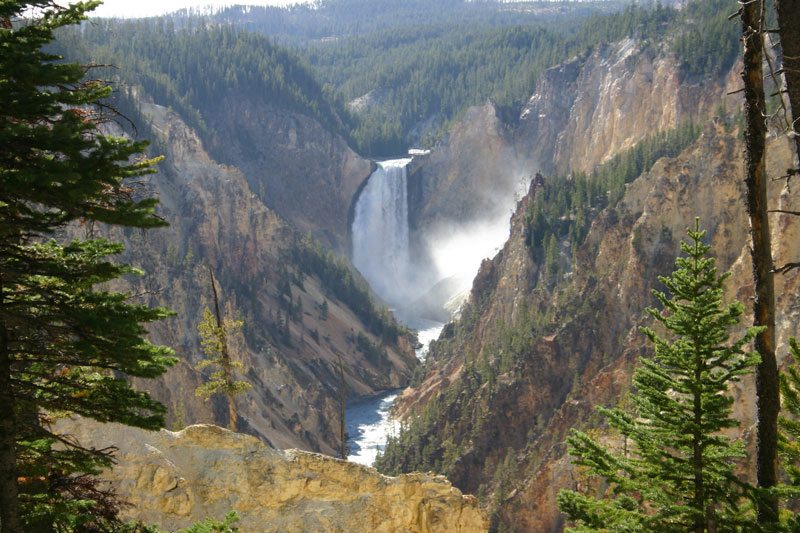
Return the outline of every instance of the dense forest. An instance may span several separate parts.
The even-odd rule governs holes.
[[[262,103],[288,109],[312,117],[331,130],[346,133],[336,109],[329,103],[314,75],[291,51],[273,44],[264,36],[239,30],[229,26],[207,26],[191,18],[190,27],[178,31],[169,17],[126,21],[99,20],[60,33],[59,50],[75,60],[102,65],[125,65],[125,69],[114,69],[104,74],[117,77],[124,86],[141,88],[158,103],[172,107],[206,138],[214,134],[206,125],[204,116],[224,98],[246,99],[254,105]]]
[[[685,76],[717,76],[729,69],[738,51],[738,39],[735,29],[726,19],[733,4],[725,0],[695,2],[680,11],[658,5],[653,9],[632,5],[613,14],[594,13],[584,17],[572,13],[526,24],[485,29],[455,25],[445,28],[430,24],[310,44],[298,50],[318,74],[322,83],[333,87],[332,92],[340,102],[350,102],[350,110],[356,119],[352,124],[352,137],[357,147],[366,154],[389,155],[401,153],[412,143],[429,148],[467,106],[480,104],[491,98],[507,122],[514,123],[525,100],[531,95],[541,71],[603,43],[612,43],[628,37],[643,39],[654,47],[666,46],[681,57]]]
[[[416,17],[383,19],[362,15],[387,6],[348,6],[335,2],[308,18],[309,7],[230,9],[211,15],[181,14],[136,21],[98,20],[60,35],[70,58],[127,67],[114,72],[124,84],[141,86],[150,97],[181,112],[207,140],[212,133],[205,124],[205,116],[225,96],[284,107],[315,118],[328,129],[344,136],[358,152],[368,156],[385,157],[404,153],[411,146],[431,147],[466,108],[492,99],[504,120],[513,124],[542,71],[598,45],[635,37],[680,55],[685,76],[715,76],[728,70],[738,51],[737,31],[726,21],[731,2],[724,0],[692,3],[682,10],[661,6],[629,5],[623,9],[615,2],[578,4],[570,7],[550,7],[545,16],[505,11],[493,3],[460,3],[451,11],[436,9],[437,17],[406,3],[394,9],[426,14],[426,21],[416,24]],[[319,17],[345,29],[334,39],[313,39],[312,27],[321,35],[326,34],[324,24],[295,30],[302,40],[281,39],[270,27],[293,28],[281,18],[306,21]],[[473,9],[481,24],[470,23]],[[344,13],[361,14],[352,21]]]
[[[253,6],[236,6],[222,9],[208,17],[217,22],[228,23],[269,36],[277,42],[292,46],[300,46],[319,41],[334,42],[341,38],[385,32],[389,33],[399,28],[435,25],[442,31],[455,27],[489,28],[534,23],[567,15],[580,18],[599,11],[609,13],[622,9],[630,3],[623,0],[595,0],[568,2],[526,2],[509,4],[493,1],[442,0],[434,3],[427,0],[408,0],[401,2],[390,0],[323,0],[312,4],[299,4],[287,7]],[[197,15],[190,9],[175,14],[176,22],[183,23]]]

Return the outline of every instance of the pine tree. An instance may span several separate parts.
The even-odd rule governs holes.
[[[738,302],[722,307],[723,282],[729,274],[717,275],[714,259],[706,256],[710,247],[701,242],[705,234],[696,222],[695,229],[689,231],[689,242],[681,245],[686,256],[676,259],[676,269],[670,278],[661,278],[671,296],[654,290],[655,297],[664,307],[663,313],[651,308],[646,312],[675,337],[670,341],[659,337],[653,329],[643,328],[643,332],[654,345],[655,353],[652,358],[643,358],[634,375],[631,399],[635,415],[619,409],[599,409],[608,419],[610,426],[635,445],[624,455],[615,455],[582,432],[574,431],[567,440],[576,463],[608,481],[611,487],[597,498],[574,491],[561,491],[558,500],[560,509],[581,526],[580,530],[649,531],[727,531],[745,522],[742,503],[746,485],[734,476],[734,460],[743,455],[743,446],[720,433],[739,424],[731,416],[733,400],[728,392],[729,385],[752,371],[759,359],[756,353],[745,353],[744,348],[760,330],[752,327],[741,337],[731,343],[729,330],[739,323],[744,308]]]
[[[155,213],[156,200],[144,198],[136,179],[152,173],[155,160],[140,157],[147,144],[100,134],[101,108],[99,102],[110,95],[111,87],[97,80],[83,81],[86,69],[43,51],[58,27],[79,23],[100,2],[86,2],[64,7],[51,1],[0,1],[0,529],[3,533],[30,530],[103,529],[117,511],[114,496],[97,488],[90,475],[111,464],[110,450],[87,449],[51,428],[50,422],[63,413],[155,429],[163,426],[164,407],[144,393],[133,390],[125,377],[156,377],[175,361],[169,349],[146,342],[144,325],[169,315],[168,310],[130,303],[130,295],[109,290],[105,284],[124,275],[137,274],[138,270],[112,262],[109,257],[122,252],[122,246],[102,239],[79,240],[63,243],[53,239],[69,225],[80,222],[149,228],[165,225]]]
[[[223,320],[220,309],[215,280],[213,272],[209,270],[215,308],[214,314],[207,308],[204,309],[203,318],[198,326],[203,351],[206,357],[196,367],[200,370],[210,367],[216,367],[209,377],[208,381],[196,389],[196,395],[206,398],[219,394],[225,395],[228,403],[229,417],[229,429],[236,432],[237,426],[237,415],[235,405],[235,396],[253,388],[250,383],[236,379],[236,372],[242,369],[243,365],[231,357],[228,345],[228,339],[236,331],[242,328],[244,324],[242,320]]]
[[[781,395],[783,413],[779,418],[779,453],[783,462],[782,466],[786,474],[785,483],[776,487],[773,491],[774,497],[788,499],[793,504],[788,507],[796,510],[798,501],[800,497],[800,368],[796,364],[800,359],[800,346],[795,338],[790,338],[791,355],[795,364],[788,367],[786,371],[780,375]],[[800,513],[784,513],[782,526],[788,531],[800,531]]]

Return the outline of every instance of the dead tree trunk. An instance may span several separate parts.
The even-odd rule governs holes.
[[[744,51],[744,67],[742,75],[744,86],[746,130],[745,135],[745,152],[747,203],[752,243],[751,253],[755,291],[754,306],[754,325],[765,327],[755,340],[755,348],[762,358],[756,372],[758,429],[757,434],[757,479],[759,487],[766,489],[777,484],[777,447],[778,443],[777,420],[780,403],[778,374],[775,353],[775,328],[773,266],[767,203],[765,95],[764,91],[762,62],[764,57],[763,34],[763,0],[754,0],[742,4],[742,20]],[[758,521],[763,524],[778,522],[777,500],[773,497],[765,496],[758,503]]]
[[[339,389],[340,403],[340,455],[343,460],[347,460],[346,433],[345,429],[346,425],[346,386],[344,376],[343,365],[341,355],[337,351],[339,381],[340,381]]]
[[[783,68],[788,98],[791,109],[790,117],[797,154],[800,159],[800,0],[775,0],[778,22],[778,28],[783,58]]]
[[[226,334],[223,325],[215,279],[213,271],[209,265],[209,272],[214,301],[216,322],[219,333],[222,336],[221,341],[222,354],[224,369],[228,375],[228,380],[232,379],[231,375],[233,370],[230,355],[228,351]],[[229,414],[229,419],[228,428],[232,431],[237,431],[237,415],[233,395],[226,394]]]

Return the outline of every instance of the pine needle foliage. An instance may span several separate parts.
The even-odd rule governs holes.
[[[795,338],[789,340],[792,359],[796,364],[790,366],[780,375],[781,399],[783,413],[779,418],[779,450],[786,478],[783,483],[774,488],[777,497],[788,500],[792,508],[797,509],[798,500],[800,500],[800,368],[796,363],[800,358],[800,346]],[[794,513],[786,512],[782,518],[782,525],[789,531],[800,531],[800,513]]]
[[[737,531],[747,527],[749,486],[734,475],[734,461],[744,455],[743,444],[728,438],[722,432],[739,424],[732,416],[732,398],[728,391],[730,384],[750,373],[759,360],[758,354],[744,350],[760,329],[750,327],[743,336],[731,341],[730,330],[739,324],[744,308],[738,301],[723,307],[723,284],[729,274],[718,275],[714,259],[708,256],[709,247],[702,242],[705,234],[696,220],[694,229],[688,232],[689,240],[680,244],[685,256],[677,258],[672,276],[660,278],[669,292],[652,291],[664,310],[649,308],[646,312],[670,334],[670,339],[661,338],[652,328],[641,328],[654,347],[654,357],[642,359],[633,376],[634,391],[631,397],[634,414],[617,409],[598,409],[607,419],[610,426],[634,444],[626,455],[613,453],[583,432],[573,430],[567,441],[575,463],[606,482],[598,493],[590,494],[566,490],[558,495],[559,508],[576,524],[575,531]]]
[[[118,504],[112,494],[99,488],[91,475],[112,464],[112,451],[88,448],[53,429],[52,421],[62,415],[77,414],[103,422],[110,421],[151,429],[163,427],[164,406],[131,387],[128,377],[154,378],[175,362],[170,349],[146,341],[146,325],[170,315],[169,311],[133,302],[130,295],[109,290],[108,283],[140,271],[112,260],[123,246],[97,237],[68,242],[65,236],[79,224],[151,228],[166,225],[155,213],[156,200],[147,196],[140,185],[158,160],[142,156],[147,144],[103,134],[99,125],[113,116],[101,102],[111,94],[111,87],[99,80],[85,79],[91,70],[46,52],[56,28],[79,23],[99,2],[64,3],[45,0],[22,1],[4,0],[0,2],[0,525],[3,531],[92,531],[109,529],[116,521]]]
[[[201,345],[206,358],[199,362],[196,368],[200,370],[211,367],[215,368],[206,382],[195,389],[197,396],[207,398],[219,394],[224,395],[228,400],[230,416],[230,429],[236,431],[236,415],[234,401],[235,396],[251,389],[252,385],[248,382],[236,379],[236,373],[243,369],[243,365],[232,358],[229,352],[227,343],[230,336],[243,327],[243,321],[226,319],[219,321],[209,308],[205,308],[198,329],[201,339]]]

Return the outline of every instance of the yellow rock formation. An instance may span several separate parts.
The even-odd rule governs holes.
[[[374,469],[322,455],[295,450],[281,451],[269,448],[254,437],[236,433],[211,425],[195,425],[178,432],[151,432],[114,424],[100,424],[82,420],[74,425],[70,423],[69,431],[82,443],[97,447],[116,446],[118,464],[104,475],[122,498],[132,505],[122,510],[126,519],[139,520],[170,530],[187,526],[207,517],[222,518],[230,510],[236,511],[241,519],[237,526],[244,532],[450,532],[478,532],[487,530],[487,523],[474,496],[465,496],[442,476],[418,473],[391,477],[381,475]]]

